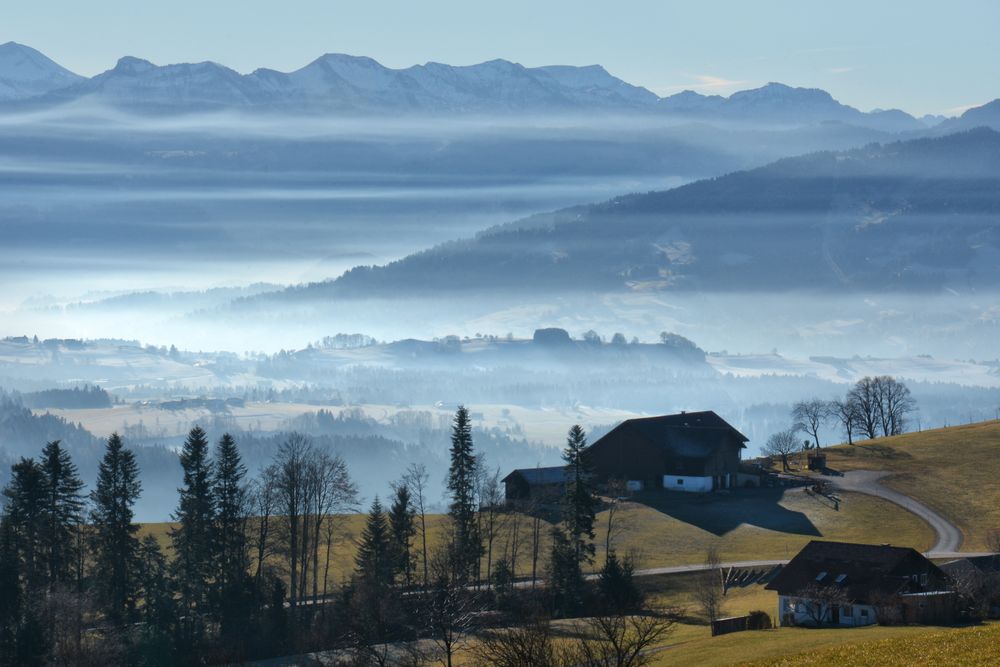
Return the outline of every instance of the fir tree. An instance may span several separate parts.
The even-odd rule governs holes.
[[[580,564],[592,562],[595,552],[594,539],[595,535],[594,528],[598,499],[591,482],[591,474],[585,455],[587,443],[585,433],[579,425],[573,425],[568,433],[567,444],[562,456],[567,468],[567,486],[564,498],[563,516],[567,534],[572,546],[574,555]]]
[[[395,487],[393,501],[389,513],[389,527],[393,546],[394,570],[396,574],[401,576],[408,587],[411,583],[413,563],[412,540],[416,533],[415,517],[416,513],[411,501],[409,489],[404,483]]]
[[[196,611],[203,613],[207,612],[209,587],[212,579],[214,544],[215,504],[212,483],[212,471],[209,459],[209,445],[205,432],[198,426],[192,428],[182,447],[180,462],[183,469],[183,485],[179,490],[179,503],[173,518],[178,525],[170,533],[175,555],[174,565],[181,604],[188,616],[194,616]]]
[[[126,449],[119,435],[115,433],[109,437],[105,453],[99,466],[97,485],[91,496],[93,507],[90,514],[93,533],[94,582],[99,601],[112,623],[121,623],[132,618],[135,607],[137,588],[136,576],[139,543],[135,535],[139,527],[134,521],[133,507],[141,492],[138,469],[133,452]]]
[[[43,450],[42,467],[46,478],[45,527],[43,538],[50,585],[73,582],[78,559],[76,534],[80,529],[84,504],[81,492],[84,485],[68,453],[57,440],[48,443]]]
[[[475,490],[477,470],[468,411],[464,406],[460,406],[454,418],[451,438],[450,463],[447,486],[452,498],[449,508],[449,515],[453,522],[452,563],[457,577],[466,580],[474,570],[482,551],[476,518]]]

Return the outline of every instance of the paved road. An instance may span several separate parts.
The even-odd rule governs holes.
[[[836,488],[846,491],[862,493],[886,499],[908,510],[925,520],[934,530],[938,539],[929,552],[955,553],[960,551],[963,537],[959,528],[939,513],[909,496],[883,486],[879,480],[891,473],[884,471],[857,470],[845,472],[842,476],[830,478],[830,483]]]

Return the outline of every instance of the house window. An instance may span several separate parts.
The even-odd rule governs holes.
[[[836,577],[836,578],[834,583],[838,584],[842,584],[847,578],[847,574],[841,574]]]
[[[821,582],[825,579],[827,575],[827,571],[822,571],[816,576],[815,581],[817,582]]]
[[[927,573],[922,573],[920,576],[920,585],[923,586],[927,586],[928,582],[928,577]]]
[[[867,609],[863,608],[860,611],[860,613],[861,617],[866,618],[867,618],[869,614]]]
[[[853,617],[854,613],[853,612],[853,607],[845,605],[841,607],[841,615],[847,617]]]
[[[679,478],[676,480],[676,484],[678,485],[682,485],[684,484],[684,480]]]

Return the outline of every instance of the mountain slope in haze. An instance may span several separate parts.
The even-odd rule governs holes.
[[[781,160],[765,167],[702,181],[668,191],[624,196],[596,205],[574,207],[486,231],[475,238],[448,243],[380,267],[357,267],[334,281],[292,289],[263,299],[399,294],[471,290],[751,290],[830,289],[923,290],[1000,286],[1000,134],[984,128],[939,138],[877,145],[841,153],[821,153]]]
[[[245,75],[213,62],[156,65],[133,56],[120,59],[114,68],[86,80],[67,72],[30,48],[34,59],[42,59],[63,72],[62,80],[52,74],[48,83],[0,99],[23,102],[29,98],[35,107],[86,99],[138,111],[181,112],[227,109],[249,109],[296,112],[463,114],[552,113],[597,112],[650,114],[688,120],[719,121],[785,126],[837,122],[888,132],[926,130],[927,124],[899,110],[864,112],[838,102],[825,91],[773,83],[724,98],[684,91],[665,98],[613,76],[599,65],[530,67],[500,59],[467,66],[456,66],[433,62],[400,69],[387,68],[371,58],[329,53],[290,73],[263,68]]]
[[[84,79],[59,65],[36,50],[14,42],[8,42],[0,46],[0,102],[26,99],[37,96],[72,85]]]
[[[936,128],[942,132],[951,132],[979,127],[989,127],[995,130],[1000,130],[1000,99],[996,99],[986,104],[966,110],[960,117],[945,120]]]

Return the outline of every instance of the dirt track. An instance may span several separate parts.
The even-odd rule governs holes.
[[[841,476],[829,480],[834,487],[847,491],[867,494],[889,500],[925,520],[935,531],[938,539],[929,552],[944,552],[951,553],[960,551],[963,539],[960,529],[939,513],[909,496],[884,486],[878,481],[891,473],[883,471],[856,470],[846,472]],[[887,542],[891,536],[887,535]]]

